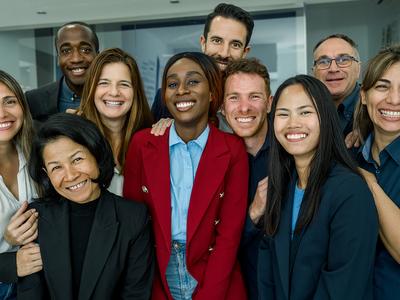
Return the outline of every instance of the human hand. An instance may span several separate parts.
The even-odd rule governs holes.
[[[11,245],[23,245],[29,243],[33,241],[37,238],[38,214],[35,209],[31,209],[27,210],[28,204],[26,200],[17,211],[11,218],[5,230],[4,235],[4,239]]]
[[[82,115],[82,111],[81,111],[78,109],[67,108],[65,112],[71,114],[75,114],[79,116]]]
[[[258,184],[254,199],[249,208],[249,214],[250,218],[254,224],[257,224],[262,216],[263,216],[265,212],[267,199],[268,181],[268,177],[265,177],[265,178],[258,182]]]
[[[17,269],[17,273],[18,277],[26,276],[37,272],[42,270],[42,261],[41,257],[40,248],[38,244],[32,243],[22,246],[17,252],[16,257]]]
[[[353,129],[345,138],[345,143],[347,148],[349,149],[355,147],[360,147],[361,143],[358,133],[354,130]]]
[[[162,118],[156,123],[152,125],[151,134],[155,135],[156,136],[160,136],[164,135],[165,132],[168,127],[170,127],[173,121],[173,119],[167,118]]]

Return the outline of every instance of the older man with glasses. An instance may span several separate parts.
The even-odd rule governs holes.
[[[359,97],[360,88],[357,82],[360,74],[360,59],[356,43],[350,38],[343,34],[335,34],[324,38],[317,43],[313,51],[314,63],[312,69],[315,77],[322,81],[326,85],[330,92],[337,109],[343,133],[347,135],[352,129],[354,107]]]

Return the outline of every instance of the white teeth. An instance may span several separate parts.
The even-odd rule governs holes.
[[[74,68],[70,70],[74,73],[80,73],[85,71],[85,69],[83,68]]]
[[[79,183],[75,185],[68,187],[67,188],[67,189],[72,190],[73,190],[73,191],[78,189],[84,185],[86,181],[86,180],[84,181]]]
[[[252,121],[253,119],[254,121],[254,117],[239,117],[235,119],[240,123],[247,123]]]
[[[306,138],[307,135],[305,134],[288,134],[287,133],[286,138],[290,140],[294,140]]]
[[[400,111],[383,110],[380,110],[381,114],[386,117],[400,117]]]
[[[176,107],[179,108],[185,108],[194,106],[194,102],[178,102],[177,104],[176,102]]]
[[[0,123],[0,129],[10,127],[12,123],[10,122],[3,122],[5,123]]]
[[[109,106],[120,106],[124,103],[121,101],[113,101],[105,100],[104,103]]]

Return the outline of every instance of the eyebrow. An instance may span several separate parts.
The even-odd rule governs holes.
[[[327,55],[323,55],[319,56],[316,60],[322,59],[324,58],[328,58],[333,59],[337,57],[344,56],[354,56],[348,53],[340,53],[333,58]]]
[[[378,81],[390,84],[391,82],[391,81],[387,79],[381,78],[382,79],[378,79],[377,82],[380,82]]]
[[[9,95],[5,96],[1,99],[5,100],[14,99],[19,99],[15,96],[13,95]]]
[[[189,71],[185,74],[186,78],[187,76],[198,75],[202,77],[204,77],[204,75],[197,71]],[[166,77],[166,79],[178,77],[177,73],[174,73],[169,75]]]
[[[295,110],[301,110],[307,108],[314,108],[314,106],[310,105],[303,105],[301,106],[296,108]],[[287,108],[281,108],[277,107],[276,110],[278,110],[291,111]]]
[[[77,151],[73,153],[73,154],[69,156],[70,160],[72,158],[79,153],[84,152],[81,150],[77,150]],[[51,161],[46,164],[47,166],[53,164],[57,164],[60,162],[56,161]]]
[[[128,80],[119,80],[118,83],[127,83],[132,84],[132,82]],[[110,82],[111,80],[107,78],[99,78],[98,82],[99,80],[99,82],[101,81],[105,81]]]

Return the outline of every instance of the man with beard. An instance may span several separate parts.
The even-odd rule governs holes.
[[[33,119],[42,122],[46,120],[49,116],[58,112],[63,112],[70,108],[75,109],[79,107],[80,100],[87,71],[92,61],[99,51],[99,43],[97,35],[88,24],[81,22],[70,22],[62,26],[57,32],[55,38],[55,46],[57,51],[58,63],[63,75],[59,81],[51,83],[37,89],[26,92],[27,99]]]
[[[239,253],[239,258],[250,300],[258,300],[257,283],[257,273],[258,251],[259,244],[263,236],[262,225],[262,218],[265,211],[268,182],[267,184],[269,143],[267,136],[268,130],[268,121],[267,116],[270,110],[272,101],[270,86],[270,78],[266,67],[255,59],[239,59],[228,64],[225,71],[224,98],[222,113],[235,134],[243,138],[248,155],[249,167],[249,179],[248,202],[249,207]]]
[[[215,58],[221,70],[225,69],[228,62],[245,57],[250,50],[249,43],[254,26],[254,22],[250,14],[241,8],[230,4],[221,3],[215,7],[214,11],[208,15],[205,23],[203,35],[199,38],[202,52]],[[158,90],[151,109],[156,122],[162,118],[172,118],[163,102],[160,94],[160,90]]]
[[[334,34],[320,40],[314,48],[313,53],[314,59],[313,70],[314,76],[325,84],[331,94],[339,116],[341,128],[345,137],[352,129],[354,106],[359,98],[360,87],[357,81],[360,74],[360,59],[356,43],[349,37],[343,34]]]

